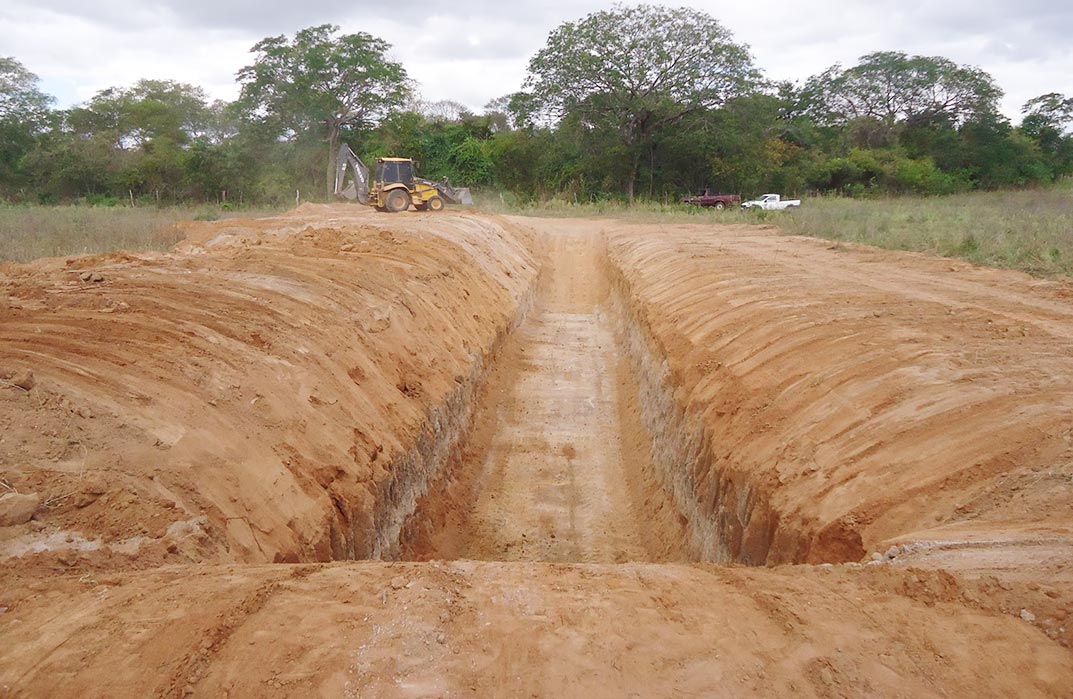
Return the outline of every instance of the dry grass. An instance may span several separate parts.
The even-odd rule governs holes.
[[[481,209],[525,215],[558,217],[603,216],[639,222],[704,223],[765,223],[777,225],[783,232],[866,244],[889,249],[917,251],[965,259],[981,265],[1016,269],[1040,276],[1073,276],[1073,180],[1047,189],[1019,191],[980,192],[940,197],[905,197],[882,199],[811,198],[804,201],[801,209],[779,212],[729,210],[721,212],[683,205],[645,202],[629,206],[617,201],[577,204],[560,200],[524,205],[510,205],[509,200],[487,195],[477,201]]]
[[[569,218],[580,217],[603,217],[623,219],[643,223],[673,222],[682,223],[751,223],[756,221],[756,217],[747,212],[734,209],[719,211],[713,209],[688,205],[643,201],[630,205],[618,200],[612,200],[578,203],[561,199],[552,199],[544,202],[514,203],[512,198],[491,193],[475,194],[475,202],[479,210],[488,212],[537,217]]]
[[[23,262],[42,257],[97,253],[118,250],[166,250],[182,238],[174,226],[178,221],[191,219],[210,220],[227,217],[265,215],[271,211],[225,210],[215,206],[156,208],[69,206],[43,207],[39,206],[0,206],[0,260]]]
[[[930,198],[909,197],[880,200],[816,199],[807,201],[800,210],[781,216],[766,217],[786,232],[867,244],[889,249],[920,251],[943,256],[962,258],[981,265],[1015,269],[1041,276],[1073,276],[1073,187],[1067,185],[1041,190],[974,193]]]
[[[789,212],[718,211],[676,204],[642,203],[629,206],[617,201],[578,204],[557,200],[531,205],[514,205],[495,194],[482,196],[477,202],[481,210],[544,217],[600,216],[642,222],[715,223],[771,223],[790,233],[966,259],[979,264],[1016,269],[1042,276],[1073,276],[1073,183],[1040,190],[974,193],[941,197],[907,197],[876,200],[821,198],[807,199],[800,210]],[[173,224],[181,220],[266,215],[275,211],[263,210],[224,211],[217,207],[132,208],[76,206],[60,207],[0,207],[0,260],[26,261],[40,257],[103,252],[115,250],[165,250],[181,239]]]

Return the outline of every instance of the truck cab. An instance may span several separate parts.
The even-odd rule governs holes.
[[[741,204],[742,208],[748,209],[752,208],[756,209],[771,210],[783,210],[788,208],[799,207],[801,203],[800,200],[782,200],[780,194],[771,193],[761,195],[758,199],[745,202]]]

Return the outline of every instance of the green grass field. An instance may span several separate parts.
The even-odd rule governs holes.
[[[166,250],[182,238],[175,226],[178,221],[194,219],[209,220],[228,217],[266,215],[270,210],[224,210],[217,206],[156,208],[152,207],[34,206],[0,206],[0,261],[23,262],[42,257],[97,253],[118,250]]]

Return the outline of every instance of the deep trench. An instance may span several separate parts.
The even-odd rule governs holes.
[[[460,559],[573,562],[702,561],[756,565],[805,561],[810,539],[783,520],[748,477],[722,472],[705,430],[678,401],[666,360],[632,301],[627,279],[610,263],[600,236],[562,233],[546,235],[546,258],[530,302],[523,303],[515,324],[441,408],[433,412],[417,446],[391,467],[397,475],[390,499],[380,502],[372,520],[373,540],[357,548],[350,541],[368,538],[368,532],[333,533],[345,558]]]

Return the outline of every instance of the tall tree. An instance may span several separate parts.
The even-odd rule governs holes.
[[[75,132],[87,135],[109,134],[119,148],[143,148],[155,141],[166,139],[175,144],[186,145],[206,134],[214,117],[203,88],[168,80],[155,80],[143,79],[130,88],[108,88],[99,92],[85,104],[69,111],[68,121]]]
[[[1073,99],[1059,93],[1047,93],[1026,102],[1022,108],[1023,119],[1022,127],[1027,133],[1036,134],[1045,129],[1050,129],[1059,134],[1064,134],[1073,128]]]
[[[1047,93],[1026,102],[1022,109],[1023,118],[1021,126],[1021,131],[1036,142],[1048,160],[1055,177],[1073,173],[1073,136],[1070,132],[1073,127],[1073,98],[1057,93]]]
[[[628,157],[627,196],[633,201],[639,165],[652,138],[663,129],[674,125],[693,112],[721,104],[731,97],[747,92],[760,79],[746,46],[734,42],[729,32],[718,21],[706,13],[686,8],[641,5],[591,13],[580,21],[564,23],[551,33],[545,46],[530,62],[526,87],[531,90],[537,104],[556,120],[571,114],[598,129],[615,130]]]
[[[821,74],[810,79],[802,92],[810,113],[823,123],[843,124],[861,118],[876,119],[891,128],[897,122],[921,123],[936,120],[948,120],[955,124],[986,118],[995,113],[1002,93],[990,75],[975,67],[958,65],[943,57],[910,56],[900,52],[886,51],[864,55],[856,66],[846,69],[837,64]]]
[[[258,122],[277,137],[294,138],[319,130],[328,145],[326,185],[330,197],[334,174],[336,153],[342,129],[349,125],[361,126],[373,123],[403,104],[411,89],[403,66],[388,59],[389,43],[363,32],[338,36],[339,27],[327,24],[300,30],[291,41],[283,35],[263,39],[251,49],[256,55],[255,62],[237,72],[241,90],[238,106],[250,120]]]
[[[48,125],[53,98],[39,90],[37,76],[28,70],[18,61],[10,57],[0,57],[0,188],[12,184],[22,176],[17,174],[22,159],[29,151],[38,137]]]

